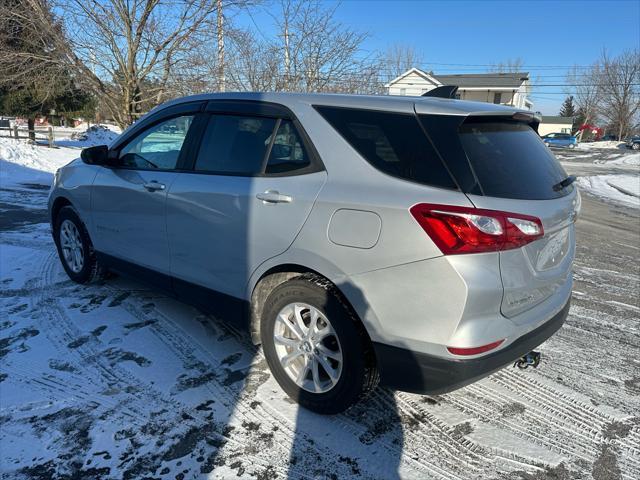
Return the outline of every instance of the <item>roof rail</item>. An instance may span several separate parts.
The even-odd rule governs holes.
[[[424,97],[449,98],[455,98],[455,95],[458,89],[458,86],[448,85],[444,85],[431,90],[426,92],[421,95]]]

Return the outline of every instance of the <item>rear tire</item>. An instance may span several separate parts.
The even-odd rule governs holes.
[[[575,145],[573,144],[569,144],[569,149],[574,149],[575,147]]]
[[[70,279],[77,283],[86,284],[100,280],[104,278],[106,271],[98,261],[90,238],[86,228],[73,207],[65,206],[58,213],[53,222],[53,236],[62,265]]]
[[[334,414],[342,412],[356,403],[367,393],[377,386],[379,379],[371,342],[362,325],[332,283],[322,277],[312,274],[304,274],[280,284],[269,295],[264,306],[261,319],[261,338],[264,354],[273,375],[283,390],[303,407],[320,414]]]
[[[548,142],[544,142],[544,144],[546,147],[550,147],[550,144]]]

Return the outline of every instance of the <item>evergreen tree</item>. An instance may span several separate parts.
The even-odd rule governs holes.
[[[0,113],[7,115],[27,117],[30,139],[35,139],[34,129],[36,116],[47,115],[54,108],[58,114],[72,114],[90,111],[94,102],[91,96],[76,87],[73,77],[67,70],[51,70],[47,61],[32,60],[27,63],[17,64],[14,68],[5,70],[5,79],[12,78],[14,74],[20,74],[27,79],[16,85],[10,82],[0,82]],[[0,43],[4,52],[15,52],[26,51],[40,54],[43,50],[54,54],[54,46],[41,43],[42,37],[35,34],[32,25],[21,20],[21,16],[2,16],[0,23]],[[21,11],[28,11],[24,0],[7,0],[8,7]],[[56,22],[50,6],[46,1],[41,4],[46,7],[53,22]],[[29,71],[28,75],[22,73]]]
[[[560,110],[559,115],[565,117],[575,117],[576,115],[576,110],[573,101],[573,96],[568,96],[564,101]]]

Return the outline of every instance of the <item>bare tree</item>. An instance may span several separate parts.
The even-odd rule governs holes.
[[[512,73],[521,72],[523,68],[524,64],[523,59],[519,57],[511,59],[507,59],[506,61],[497,63],[490,68],[491,71],[499,73]]]
[[[416,67],[422,62],[422,58],[414,48],[410,46],[398,44],[396,44],[389,47],[385,53],[383,59],[384,74],[387,78],[390,81],[404,73],[411,68]]]
[[[296,2],[292,0],[280,0],[280,13],[271,15],[280,33],[279,38],[282,51],[284,80],[282,89],[293,91],[358,91],[367,88],[370,77],[365,74],[376,61],[362,53],[362,44],[369,34],[350,29],[335,19],[335,7],[327,8],[318,0],[312,0],[305,2]]]
[[[580,119],[583,124],[589,124],[597,122],[601,93],[599,86],[600,70],[600,65],[596,63],[587,69],[576,67],[572,68],[567,75],[567,84],[572,86],[567,90],[573,95]],[[578,135],[581,140],[584,130],[580,130]]]
[[[1,81],[19,85],[24,78],[35,73],[31,65],[45,65],[52,71],[63,70],[72,72],[77,83],[97,96],[119,125],[125,126],[136,120],[148,107],[161,102],[171,96],[169,89],[171,77],[190,59],[192,45],[210,42],[215,31],[216,7],[222,3],[215,0],[110,0],[96,1],[74,0],[57,0],[56,9],[63,14],[59,19],[52,19],[46,7],[48,0],[21,0],[19,9],[0,9],[0,18],[10,17],[14,22],[19,22],[34,32],[34,42],[47,42],[50,48],[37,51],[14,49],[0,42],[0,70],[12,71],[12,75],[4,76]],[[244,0],[227,0],[224,5],[242,4]]]
[[[640,109],[640,50],[629,50],[612,59],[604,50],[601,56],[597,79],[597,83],[600,94],[599,96],[598,109],[602,117],[606,119],[617,131],[618,140],[624,138],[631,130],[634,125],[634,120]]]

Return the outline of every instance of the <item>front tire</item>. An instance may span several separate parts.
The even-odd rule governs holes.
[[[266,300],[261,319],[261,337],[263,349],[267,362],[276,380],[287,394],[305,408],[321,414],[334,414],[342,412],[357,402],[378,384],[378,376],[371,342],[362,326],[333,284],[318,275],[305,274],[287,281],[276,287]]]
[[[90,238],[86,228],[73,207],[65,206],[58,213],[53,222],[53,235],[59,257],[67,275],[75,282],[82,284],[91,283],[104,278],[105,270],[98,261]]]
[[[640,143],[634,143],[631,148],[634,150],[640,150]]]

